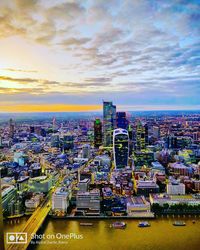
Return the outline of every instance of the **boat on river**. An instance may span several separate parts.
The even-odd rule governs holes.
[[[112,223],[111,227],[117,229],[125,229],[126,227],[126,223],[125,222],[121,222],[120,221]]]
[[[93,226],[93,223],[80,223],[80,226]]]
[[[138,227],[150,227],[151,226],[149,222],[145,221],[141,221],[143,222],[139,222]]]
[[[172,224],[175,226],[186,226],[186,223],[183,221],[176,221]]]

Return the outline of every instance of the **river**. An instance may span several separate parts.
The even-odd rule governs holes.
[[[177,218],[179,217],[171,218],[162,217],[148,221],[151,223],[151,227],[145,228],[139,228],[138,225],[139,220],[123,220],[127,222],[127,227],[125,230],[121,229],[116,229],[110,228],[110,224],[115,220],[89,220],[89,222],[94,222],[93,226],[80,226],[79,222],[83,222],[83,220],[73,220],[47,219],[37,234],[44,238],[41,240],[37,240],[37,244],[32,244],[30,245],[29,249],[38,250],[60,250],[64,249],[71,250],[130,250],[187,250],[200,250],[200,218],[184,217]],[[11,224],[7,222],[4,227],[6,233],[7,232],[20,231],[20,228],[26,223],[26,219],[24,218],[20,220],[20,224]],[[176,227],[172,225],[174,220],[183,220],[187,223],[185,227]],[[71,232],[73,239],[62,239],[69,236]],[[191,222],[195,218],[196,223]],[[48,240],[47,237],[51,237]],[[36,243],[36,241],[31,242]]]

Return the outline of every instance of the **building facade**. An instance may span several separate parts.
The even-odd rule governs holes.
[[[116,106],[111,103],[113,102],[103,102],[103,142],[105,147],[109,147],[113,145],[112,144],[113,131],[116,125]]]
[[[97,148],[102,145],[102,123],[100,119],[95,119],[94,124],[94,146]]]
[[[122,169],[128,166],[129,148],[129,140],[128,131],[124,129],[115,129],[113,135],[113,149],[114,161],[115,169]]]

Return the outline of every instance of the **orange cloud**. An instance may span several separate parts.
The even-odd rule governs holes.
[[[100,105],[79,105],[73,104],[75,105],[67,104],[28,104],[20,105],[16,104],[18,105],[1,105],[0,108],[0,112],[12,112],[16,113],[21,112],[78,112],[93,111],[97,111],[101,110],[102,106]]]

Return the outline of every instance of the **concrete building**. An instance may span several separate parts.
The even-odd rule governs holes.
[[[21,176],[17,181],[17,187],[19,191],[21,191],[28,187],[28,184],[29,176]]]
[[[88,179],[82,179],[84,180],[80,180],[78,184],[78,189],[80,192],[84,192],[88,191],[90,180]]]
[[[159,191],[159,187],[156,183],[155,181],[151,180],[144,181],[142,180],[138,180],[136,183],[135,190],[137,194],[138,195],[149,196],[150,193],[158,193]]]
[[[69,205],[69,193],[66,188],[62,187],[59,187],[55,192],[54,194],[53,192],[52,199],[52,210],[56,210],[64,212],[67,212],[67,209]]]
[[[8,205],[11,201],[16,199],[17,191],[16,187],[14,185],[10,185],[4,184],[1,186],[2,198],[2,203],[3,211],[5,211],[6,210]]]
[[[194,190],[196,191],[200,191],[200,180],[195,180],[193,181],[194,185]]]
[[[25,152],[15,152],[14,155],[14,162],[18,163],[20,165],[18,166],[23,166],[27,163],[28,159],[28,156],[23,153]]]
[[[172,181],[174,182],[167,184],[167,194],[172,195],[184,195],[185,193],[185,184]]]
[[[39,194],[32,196],[31,198],[26,200],[25,203],[26,208],[26,212],[33,212],[39,205],[43,196]]]
[[[84,146],[83,144],[82,151],[82,156],[80,157],[85,158],[89,159],[90,157],[90,145],[89,144],[85,144]]]
[[[169,163],[169,168],[170,172],[177,175],[190,176],[194,173],[192,173],[192,168],[186,166],[182,163],[176,162],[174,163]]]
[[[143,197],[145,196],[141,196],[137,197],[132,197],[128,199],[127,206],[127,214],[130,216],[134,216],[136,214],[141,213],[141,214],[145,213],[149,213],[150,211],[150,203],[146,201],[147,200]]]
[[[177,195],[159,194],[150,194],[150,197],[149,195],[151,205],[156,203],[162,206],[165,204],[173,205],[175,204],[179,204],[196,205],[200,205],[200,199],[195,197],[191,195]]]
[[[52,186],[52,182],[53,180],[52,176],[40,176],[38,177],[30,178],[28,183],[29,187],[29,191],[34,192],[41,192],[46,193],[50,190]]]
[[[153,162],[151,163],[152,167],[152,171],[155,172],[161,172],[165,173],[165,169],[162,164],[161,164],[157,161],[155,162]]]
[[[99,189],[94,189],[88,192],[78,192],[76,197],[76,201],[77,209],[80,210],[96,210],[100,211],[100,193]]]

